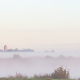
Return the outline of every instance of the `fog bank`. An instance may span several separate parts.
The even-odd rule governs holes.
[[[55,71],[53,70],[56,69],[59,67],[63,66],[64,70],[66,68],[68,70],[69,70],[71,78],[76,78],[74,77],[79,78],[80,78],[80,74],[78,73],[80,73],[79,68],[80,70],[80,63],[79,65],[80,57],[65,57],[63,56],[55,57],[48,56],[40,57],[39,56],[37,57],[38,56],[34,57],[30,56],[32,57],[26,57],[24,58],[18,55],[15,55],[11,58],[0,58],[0,77],[8,76],[13,75],[13,76],[17,73],[15,72],[20,73],[21,73],[21,74],[29,76],[29,77],[34,75],[36,74],[40,75],[39,74],[43,75],[41,74],[46,74],[46,73],[50,74]]]

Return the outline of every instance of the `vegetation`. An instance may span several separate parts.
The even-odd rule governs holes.
[[[70,78],[69,73],[69,71],[65,71],[67,70],[62,68],[63,67],[58,67],[60,68],[56,68],[58,69],[56,70],[51,74],[51,78],[56,79],[69,79]]]
[[[26,77],[28,76],[23,76],[23,75],[19,73],[18,75],[17,72],[15,76],[10,76],[7,78],[0,78],[0,80],[53,80],[58,79],[56,80],[61,79],[68,79],[69,80],[70,76],[69,75],[69,71],[66,71],[66,69],[64,69],[61,67],[60,67],[55,70],[54,71],[52,74],[40,75],[35,75],[31,78]]]
[[[65,71],[67,70],[62,68],[62,67],[60,67],[55,70],[54,71],[52,74],[48,74],[41,76],[42,75],[39,76],[35,75],[34,78],[41,79],[50,79],[48,80],[55,79],[69,79],[70,78],[69,73],[69,71]]]

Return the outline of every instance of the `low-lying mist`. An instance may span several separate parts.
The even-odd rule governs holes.
[[[50,74],[55,71],[53,70],[55,69],[62,66],[62,67],[67,69],[67,71],[68,69],[70,73],[70,77],[73,78],[80,78],[80,74],[78,73],[80,73],[79,68],[80,70],[80,57],[66,57],[62,56],[56,57],[47,56],[43,57],[26,57],[24,58],[18,55],[13,55],[13,57],[11,58],[0,58],[0,77],[6,77],[11,75],[15,76],[14,75],[17,73],[15,72],[20,73],[23,75],[26,75],[30,77],[31,77],[36,74],[38,75],[42,75],[47,73]]]

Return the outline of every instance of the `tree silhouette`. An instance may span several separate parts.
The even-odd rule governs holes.
[[[66,71],[66,69],[64,69],[61,67],[60,67],[55,70],[54,71],[51,75],[52,78],[55,79],[68,79],[69,77],[69,71]]]

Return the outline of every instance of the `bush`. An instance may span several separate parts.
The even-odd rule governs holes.
[[[61,67],[60,67],[55,70],[54,71],[51,75],[52,78],[55,79],[69,79],[69,71],[66,71],[66,69],[64,69]]]

